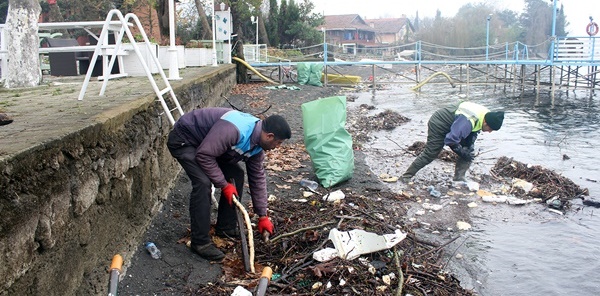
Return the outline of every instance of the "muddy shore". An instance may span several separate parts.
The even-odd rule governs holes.
[[[393,232],[391,228],[399,228],[412,237],[397,246],[408,255],[400,259],[401,265],[407,273],[403,276],[411,276],[410,260],[417,261],[411,256],[431,252],[434,256],[421,256],[418,266],[425,265],[422,273],[434,272],[433,279],[422,278],[403,288],[405,292],[421,293],[426,290],[437,294],[470,295],[471,291],[460,288],[458,281],[451,275],[436,277],[436,273],[444,271],[440,263],[443,253],[440,242],[428,244],[411,233],[412,222],[406,216],[408,207],[404,203],[416,202],[420,195],[425,199],[426,190],[414,184],[406,186],[404,191],[392,192],[379,176],[374,174],[365,162],[365,155],[358,146],[354,151],[355,166],[352,179],[327,189],[319,188],[323,192],[341,190],[346,194],[346,201],[341,205],[318,204],[317,208],[297,204],[292,201],[303,197],[303,191],[298,182],[301,178],[316,180],[309,158],[303,148],[303,138],[301,104],[315,99],[338,95],[346,95],[351,101],[353,93],[339,87],[300,86],[301,90],[268,90],[262,82],[237,87],[229,97],[226,105],[253,114],[279,114],[285,117],[292,128],[293,136],[285,145],[289,151],[269,155],[270,159],[291,157],[297,159],[299,163],[281,170],[268,170],[268,190],[277,200],[270,203],[271,215],[276,227],[276,235],[290,232],[301,227],[318,225],[340,213],[355,217],[357,221],[339,221],[337,226],[345,229],[360,228],[383,234]],[[153,241],[164,254],[161,260],[152,259],[141,244],[131,262],[126,262],[126,273],[119,285],[119,295],[229,295],[238,284],[252,291],[258,279],[258,275],[249,275],[234,269],[240,265],[237,242],[215,240],[218,246],[227,251],[227,257],[223,263],[209,262],[192,253],[184,244],[189,234],[189,218],[187,204],[190,188],[189,180],[183,173],[160,212],[154,219],[146,234],[145,241]],[[273,294],[313,294],[361,293],[369,295],[393,295],[398,287],[398,271],[389,253],[369,255],[370,262],[384,262],[385,272],[394,275],[390,283],[382,283],[382,272],[370,275],[357,275],[347,274],[351,267],[362,268],[358,263],[335,261],[335,267],[324,274],[334,288],[313,288],[317,282],[323,281],[323,277],[317,278],[309,269],[320,265],[307,259],[306,266],[294,272],[294,280],[275,281],[271,288]],[[298,240],[292,238],[282,246],[268,246],[256,240],[257,262],[259,268],[270,264],[277,275],[295,262],[315,250],[320,245],[326,246],[328,227],[311,233],[315,238],[307,243],[306,234]],[[440,221],[440,228],[454,223],[456,217],[463,217],[465,213],[448,213],[453,217],[447,221]],[[359,110],[348,110],[350,119]],[[344,286],[339,282],[343,276],[349,284]],[[441,240],[453,239],[450,235]]]

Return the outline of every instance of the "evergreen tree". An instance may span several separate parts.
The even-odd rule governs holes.
[[[270,0],[270,5],[268,21],[266,23],[266,28],[269,39],[270,44],[275,45],[279,45],[279,34],[278,30],[279,20],[280,19],[279,14],[279,8],[277,4],[277,0]]]
[[[287,4],[287,0],[281,0],[279,11],[278,28],[277,28],[279,40],[279,45],[283,44],[287,44],[287,41],[284,36],[287,25],[287,10],[288,5]]]

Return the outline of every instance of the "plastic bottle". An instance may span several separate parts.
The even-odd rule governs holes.
[[[162,254],[161,255],[161,251],[157,248],[155,244],[151,242],[147,242],[145,245],[145,247],[150,254],[153,259],[160,259]]]
[[[441,192],[437,191],[434,186],[429,186],[427,189],[430,195],[437,198],[441,197]]]
[[[307,188],[312,191],[315,191],[318,187],[318,183],[314,181],[305,179],[303,179],[300,181],[300,185]]]

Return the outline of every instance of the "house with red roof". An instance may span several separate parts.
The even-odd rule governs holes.
[[[357,14],[348,14],[344,15],[328,15],[324,16],[324,24],[317,29],[325,31],[327,44],[338,46],[342,48],[343,53],[354,54],[364,52],[381,52],[381,47],[387,46],[404,44],[413,41],[414,37],[414,28],[407,17],[397,18],[369,19],[364,19]]]

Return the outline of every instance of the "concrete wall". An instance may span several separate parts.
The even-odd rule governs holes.
[[[60,139],[38,145],[26,151],[0,161],[0,276],[3,280],[0,289],[2,295],[94,295],[107,293],[107,269],[113,255],[119,253],[127,260],[141,243],[141,239],[153,216],[160,208],[181,168],[170,155],[166,146],[166,138],[171,127],[165,116],[156,116],[162,111],[154,96],[141,98],[133,104],[126,104],[103,114],[105,120],[85,127]],[[192,80],[174,89],[185,111],[198,107],[219,105],[222,95],[227,94],[235,82],[235,66],[221,66],[222,70]]]

